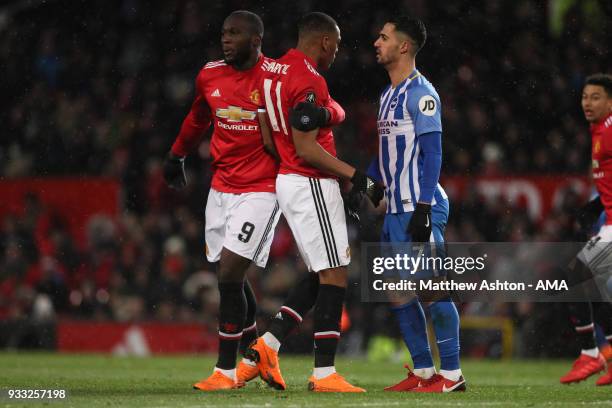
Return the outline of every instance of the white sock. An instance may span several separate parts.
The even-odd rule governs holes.
[[[277,352],[279,351],[281,344],[279,340],[272,334],[270,332],[266,332],[262,337],[265,344]]]
[[[433,367],[420,368],[412,370],[414,374],[424,379],[428,379],[432,377],[436,372],[435,367],[431,366]]]
[[[326,377],[336,372],[335,366],[330,366],[328,367],[315,367],[313,371],[313,376],[317,379],[321,379]]]
[[[441,369],[439,373],[441,375],[445,378],[452,381],[458,381],[461,376],[462,376],[462,372],[461,369],[449,370],[443,370]]]
[[[590,356],[590,357],[597,358],[599,354],[599,351],[597,347],[589,349],[582,349],[581,352],[583,354]]]
[[[257,366],[256,365],[256,363],[251,360],[246,358],[242,358],[242,362],[247,365],[253,367]]]
[[[217,371],[234,380],[235,382],[236,378],[236,369],[223,369],[216,367],[215,366],[214,371]]]

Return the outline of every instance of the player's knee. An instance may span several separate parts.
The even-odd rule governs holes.
[[[218,269],[218,280],[221,282],[242,282],[245,278],[247,269],[252,261],[239,255],[233,253],[224,248],[222,251]]]
[[[242,282],[245,276],[244,272],[239,271],[226,268],[219,268],[218,274],[218,278],[219,282]]]
[[[319,276],[319,280],[320,284],[328,285],[332,285],[342,287],[347,287],[348,273],[347,267],[343,267],[331,268],[322,270],[318,272]]]

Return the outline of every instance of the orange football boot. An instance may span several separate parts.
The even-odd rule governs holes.
[[[198,390],[205,391],[211,391],[226,390],[238,388],[236,381],[220,372],[215,370],[212,375],[205,379],[193,385],[193,388]]]
[[[279,390],[285,390],[286,386],[285,382],[280,371],[278,353],[267,345],[264,341],[262,337],[260,337],[250,345],[245,352],[245,357],[256,362],[257,368],[260,376],[269,386]]]
[[[249,365],[245,363],[241,360],[237,367],[236,373],[237,381],[238,386],[241,387],[258,376],[259,375],[259,371],[256,365]]]
[[[362,388],[354,386],[347,382],[342,376],[337,373],[333,373],[321,379],[317,379],[313,376],[310,377],[308,387],[309,391],[318,392],[328,392],[351,393],[357,393],[366,392],[366,390]]]

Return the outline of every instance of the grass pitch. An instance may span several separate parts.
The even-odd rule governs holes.
[[[331,407],[391,407],[395,406],[476,407],[552,407],[603,406],[612,407],[612,387],[595,387],[593,378],[579,385],[563,386],[558,383],[558,377],[570,367],[570,361],[521,361],[505,362],[481,360],[464,360],[462,366],[467,382],[468,392],[431,395],[383,392],[382,388],[403,379],[405,371],[399,364],[371,363],[361,360],[338,359],[337,365],[339,372],[352,382],[367,389],[367,394],[315,394],[307,391],[306,384],[311,371],[312,359],[305,357],[283,357],[281,363],[288,390],[283,392],[270,389],[258,379],[248,384],[246,388],[227,392],[205,393],[193,390],[191,384],[208,375],[214,363],[214,358],[201,356],[139,358],[125,358],[94,355],[28,354],[0,353],[0,389],[66,389],[69,394],[68,400],[51,402],[22,401],[18,402],[0,399],[0,407],[64,406],[89,408],[117,406],[126,407],[286,407],[290,406]]]

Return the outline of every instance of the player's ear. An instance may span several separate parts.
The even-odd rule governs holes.
[[[321,46],[322,50],[326,52],[329,50],[330,46],[330,38],[328,35],[324,35],[322,36],[321,37]]]
[[[251,38],[251,43],[253,47],[257,48],[261,48],[262,44],[262,38],[258,35],[253,35]]]
[[[400,47],[400,53],[403,54],[410,54],[412,45],[410,41],[406,40],[405,40],[401,42]]]

